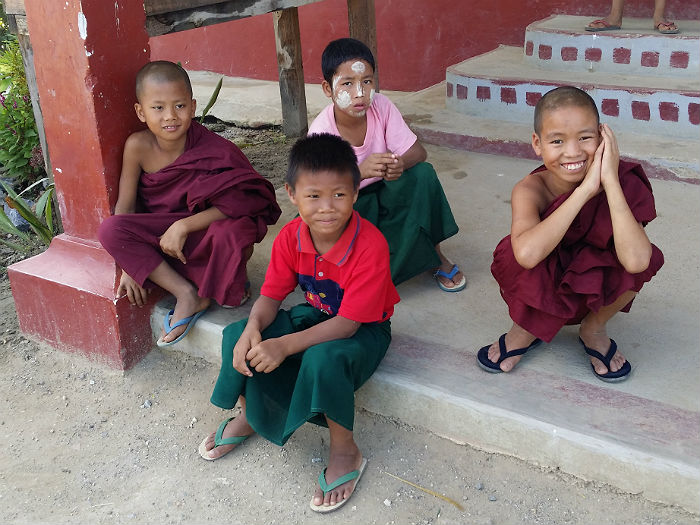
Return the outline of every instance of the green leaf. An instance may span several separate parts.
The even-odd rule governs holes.
[[[212,94],[208,103],[205,107],[200,118],[200,123],[202,123],[204,118],[208,113],[208,112],[215,103],[217,101],[220,90],[222,86],[223,77],[221,77],[216,86]]]
[[[4,244],[8,246],[14,250],[18,252],[26,253],[29,252],[29,247],[20,245],[7,240],[1,237],[0,238],[0,243]]]
[[[48,229],[34,213],[24,200],[16,194],[16,192],[10,187],[0,180],[0,184],[4,187],[7,194],[6,201],[10,206],[17,210],[20,215],[28,222],[31,228],[41,239],[45,244],[49,244],[53,236],[52,232]]]
[[[12,222],[9,218],[4,211],[5,210],[0,206],[0,229],[7,233],[14,235],[28,242],[29,237],[26,233],[19,230]]]

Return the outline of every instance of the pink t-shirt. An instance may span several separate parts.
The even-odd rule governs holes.
[[[380,93],[376,93],[366,114],[367,120],[367,129],[364,143],[357,147],[353,146],[359,164],[371,154],[391,152],[402,156],[416,142],[417,138],[407,125],[398,109],[388,98]],[[329,133],[340,136],[334,117],[334,104],[331,103],[316,117],[309,128],[308,134]],[[381,176],[362,180],[359,187],[362,188],[381,179]]]

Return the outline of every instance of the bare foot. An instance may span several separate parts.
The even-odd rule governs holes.
[[[340,477],[354,470],[359,469],[362,463],[362,455],[353,440],[350,447],[335,451],[331,449],[328,466],[325,473],[326,482],[330,484]],[[353,479],[330,491],[324,496],[323,492],[320,487],[317,487],[314,493],[313,500],[314,505],[333,506],[347,498],[352,494],[356,479]]]
[[[588,326],[582,322],[579,332],[579,336],[583,341],[586,346],[599,352],[604,356],[606,356],[610,347],[610,340],[604,327],[596,329]],[[590,356],[590,360],[597,374],[603,375],[609,372],[616,372],[622,368],[626,361],[625,357],[618,349],[610,363],[610,370],[597,358]]]
[[[506,335],[505,340],[506,350],[509,351],[521,348],[526,348],[537,338],[519,326],[515,324]],[[516,366],[523,356],[519,355],[504,359],[499,366],[503,372],[510,372]],[[488,358],[492,363],[497,363],[500,358],[500,354],[499,341],[497,340],[489,347],[488,354]]]
[[[654,19],[654,29],[661,33],[665,33],[672,34],[680,32],[674,22],[666,20],[661,20],[663,19],[658,20]]]
[[[437,274],[436,278],[447,288],[454,288],[459,285],[464,277],[464,274],[459,270],[451,279]],[[440,266],[433,271],[441,270],[447,274],[451,272],[454,265],[455,264],[445,257],[442,253],[438,244],[434,247],[441,261]]]
[[[254,430],[249,425],[246,418],[245,411],[243,411],[226,425],[222,434],[222,438],[249,436],[254,434]],[[217,459],[233,450],[237,445],[221,445],[215,448],[215,431],[208,436],[204,442],[204,447],[209,458],[213,459]]]
[[[179,321],[197,313],[207,308],[210,303],[210,299],[204,298],[198,296],[196,291],[193,286],[191,292],[176,298],[177,302],[170,320],[171,326]],[[187,329],[187,324],[172,329],[166,336],[164,328],[161,328],[161,338],[163,342],[169,342],[174,340],[182,334]]]
[[[587,28],[592,29],[605,29],[606,27],[613,26],[621,27],[622,21],[621,19],[614,19],[609,16],[603,19],[595,20],[588,24]]]

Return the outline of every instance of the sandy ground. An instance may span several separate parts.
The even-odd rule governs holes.
[[[259,438],[250,439],[239,450],[216,462],[204,462],[196,452],[200,440],[228,414],[207,403],[218,370],[206,362],[175,352],[153,351],[130,371],[123,373],[96,366],[80,356],[61,353],[27,340],[19,333],[7,277],[0,277],[0,434],[3,444],[0,460],[0,523],[174,523],[183,524],[212,523],[253,524],[338,522],[356,524],[501,524],[530,523],[553,524],[698,524],[698,517],[677,508],[650,502],[637,495],[621,494],[609,486],[583,481],[557,471],[539,469],[513,458],[485,453],[365,412],[357,413],[355,438],[370,463],[351,501],[334,515],[315,515],[308,506],[316,479],[328,455],[328,431],[305,424],[282,449]],[[393,474],[455,500],[464,510],[389,476]]]

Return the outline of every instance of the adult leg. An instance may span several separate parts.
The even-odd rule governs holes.
[[[655,0],[655,7],[653,17],[653,22],[654,28],[661,32],[671,32],[673,33],[678,32],[678,29],[674,22],[666,20],[665,14],[665,10],[666,0]]]
[[[506,350],[509,351],[521,348],[526,348],[537,338],[535,336],[514,322],[511,328],[507,333],[505,338]],[[522,354],[504,359],[499,366],[503,372],[509,372],[515,367],[522,357]],[[489,348],[488,353],[488,359],[494,363],[498,362],[500,355],[499,341],[495,341]]]
[[[327,422],[330,433],[330,450],[328,466],[325,473],[326,480],[329,484],[344,475],[360,468],[362,461],[362,454],[354,441],[352,431],[326,417]],[[349,497],[353,491],[356,480],[351,480],[324,494],[320,487],[316,488],[313,498],[313,504],[318,505],[333,506]]]
[[[604,19],[591,22],[587,27],[591,29],[603,29],[609,26],[614,26],[621,27],[622,23],[624,3],[624,0],[612,0],[610,12],[608,16]]]
[[[596,312],[591,312],[582,320],[579,331],[579,335],[586,346],[596,350],[605,356],[610,346],[610,339],[607,334],[606,329],[606,323],[635,297],[636,292],[631,290],[621,295],[616,301],[609,305],[601,308]],[[590,357],[592,363],[597,374],[605,374],[609,371],[614,372],[618,371],[624,364],[626,360],[623,354],[618,350],[614,356],[610,363],[610,371],[598,358]]]
[[[245,399],[242,395],[239,399],[241,406],[241,413],[227,424],[222,434],[222,438],[249,436],[254,434],[254,430],[249,426],[246,416],[246,408]],[[215,438],[216,432],[212,432],[205,440],[205,449],[207,452],[212,451],[208,454],[211,459],[217,459],[233,450],[237,445],[221,445],[215,448]]]

